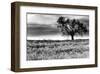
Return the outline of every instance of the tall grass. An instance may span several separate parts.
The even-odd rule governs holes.
[[[82,39],[78,40],[71,40],[73,41],[69,40],[27,40],[27,60],[42,60],[57,59],[65,59],[80,58],[88,58],[89,56],[89,40],[87,39]]]

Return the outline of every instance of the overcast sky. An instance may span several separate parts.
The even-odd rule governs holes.
[[[27,14],[27,23],[30,24],[38,23],[39,24],[52,24],[53,25],[57,23],[58,22],[56,22],[59,17],[62,16],[67,17],[65,18],[76,19],[81,19],[88,20],[90,18],[88,16],[84,16],[80,15],[81,16],[75,15],[77,16],[73,15],[50,15],[36,14]]]
[[[59,29],[57,29],[57,19],[61,16],[67,17],[65,18],[68,19],[66,18],[73,19],[78,19],[83,22],[83,23],[88,25],[89,23],[89,16],[75,15],[53,15],[39,14],[27,14],[27,33],[28,37],[35,37],[50,36],[54,36],[61,35],[61,31],[60,33]]]

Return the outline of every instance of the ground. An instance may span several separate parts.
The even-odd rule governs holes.
[[[27,60],[44,60],[59,59],[65,59],[80,58],[88,58],[89,56],[89,40],[87,39],[79,39],[77,40],[27,40]]]

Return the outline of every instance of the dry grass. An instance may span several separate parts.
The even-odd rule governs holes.
[[[27,60],[42,60],[57,59],[65,59],[80,58],[88,58],[89,56],[89,41],[88,39],[84,39],[82,40],[73,40],[75,41],[67,40],[59,40],[61,41],[57,40],[56,41],[50,40],[27,40]]]

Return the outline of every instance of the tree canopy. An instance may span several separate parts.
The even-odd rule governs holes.
[[[59,28],[63,35],[70,35],[72,39],[73,40],[74,40],[74,36],[77,34],[82,35],[88,31],[86,25],[85,27],[84,23],[82,23],[77,19],[71,19],[67,18],[66,20],[66,18],[61,16],[61,17],[58,18],[57,23],[58,23],[57,28]]]

